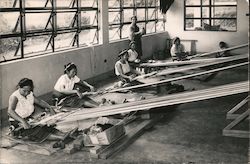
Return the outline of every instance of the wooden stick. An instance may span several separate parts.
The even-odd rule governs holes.
[[[238,110],[249,101],[249,96],[244,99],[229,111],[227,113],[227,118],[232,116],[232,114]]]
[[[114,109],[118,110],[118,109],[126,107],[135,106],[143,104],[151,104],[155,102],[159,102],[167,100],[166,99],[166,97],[164,96],[160,97],[157,97],[157,98],[140,101],[137,101],[123,104],[119,104],[111,106],[102,107],[103,110],[108,110]],[[212,89],[202,90],[200,91],[204,94],[208,94],[213,91],[215,90],[217,92],[221,92],[226,90],[230,90],[232,88],[231,85],[225,85],[218,88]],[[194,92],[187,92],[176,94],[172,94],[170,99],[177,99],[184,94],[188,97],[189,96],[195,96],[200,94],[199,90]],[[75,114],[71,114],[71,116],[78,115],[81,113],[84,114],[93,113],[95,114],[98,110],[97,108],[93,109],[93,107],[91,110],[87,110],[76,112]],[[240,84],[236,83],[235,86],[235,88],[245,86],[247,82]]]
[[[201,54],[193,55],[195,56],[190,56],[189,59],[191,59],[197,57],[207,56],[213,54],[226,51],[237,49],[241,48],[246,47],[250,44],[247,43],[246,44],[242,44],[242,45],[235,46],[221,50],[218,50],[214,51]]]
[[[137,85],[123,88],[116,89],[108,91],[110,93],[114,92],[127,90],[149,86],[161,84],[174,81],[181,80],[193,77],[207,74],[212,73],[213,73],[225,70],[234,68],[246,65],[248,65],[248,62],[244,62],[244,63],[237,64],[229,66],[224,67],[211,70],[197,73],[189,75],[181,76],[182,77],[177,77],[173,78],[160,81],[158,81],[151,83]]]
[[[220,64],[234,61],[248,58],[248,54],[244,54],[244,55],[235,56],[233,57],[229,57],[225,59],[213,62],[203,64],[202,62],[202,64],[198,64],[180,67],[181,68],[172,68],[161,71],[156,74],[156,76],[159,76],[166,75],[179,72],[183,72],[185,71],[194,69],[199,68],[210,66],[218,64]]]
[[[216,87],[208,89],[201,90],[189,92],[179,93],[178,94],[168,95],[160,97],[147,100],[142,100],[137,102],[133,102],[124,104],[120,104],[112,106],[93,108],[88,110],[88,109],[82,110],[84,111],[79,111],[73,115],[70,115],[58,122],[58,124],[62,123],[75,121],[84,119],[89,118],[93,118],[101,116],[105,116],[117,114],[127,112],[142,110],[145,110],[149,108],[154,108],[164,106],[180,104],[190,102],[198,101],[203,100],[230,95],[247,92],[249,91],[249,85],[248,81],[239,83]]]
[[[245,118],[249,117],[249,114],[250,110],[249,109],[243,113],[237,118],[223,129],[226,130],[230,130],[235,126],[244,120]]]
[[[222,57],[220,58],[209,58],[197,59],[182,61],[174,61],[174,62],[170,60],[162,60],[158,62],[152,63],[144,63],[140,64],[140,67],[160,67],[175,66],[186,65],[190,64],[205,63],[212,62],[220,60],[224,60],[230,57]]]

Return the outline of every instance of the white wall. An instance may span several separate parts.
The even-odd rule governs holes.
[[[184,0],[175,0],[173,4],[167,13],[167,24],[166,28],[171,38],[178,36],[182,39],[190,39],[197,40],[196,44],[197,52],[207,52],[218,49],[218,44],[220,41],[224,41],[230,45],[228,46],[233,46],[241,44],[248,43],[248,35],[249,17],[245,14],[249,12],[249,8],[248,3],[244,0],[238,0],[237,13],[237,32],[207,31],[184,31]],[[247,52],[247,48],[241,50],[237,52]]]
[[[64,65],[70,62],[74,62],[78,67],[78,76],[83,79],[87,79],[105,73],[114,69],[114,64],[118,59],[117,54],[123,49],[128,48],[129,40],[122,40],[120,41],[111,43],[103,45],[100,45],[72,50],[36,57],[15,61],[0,64],[0,75],[1,79],[0,81],[1,91],[0,95],[1,99],[0,109],[4,108],[8,106],[8,99],[10,95],[15,89],[15,87],[21,78],[26,77],[33,79],[35,87],[35,94],[38,96],[49,92],[53,90],[53,87],[56,81],[63,72],[64,68]],[[144,36],[142,40],[143,46],[143,50],[145,57],[150,55],[157,49],[163,49],[165,45],[165,41],[168,36],[166,32],[164,33],[156,34],[152,35]],[[105,58],[108,62],[104,63]]]

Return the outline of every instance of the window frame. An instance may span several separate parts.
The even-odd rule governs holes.
[[[123,36],[123,26],[126,25],[130,25],[131,23],[131,19],[128,20],[130,21],[124,21],[124,10],[133,10],[133,15],[136,15],[137,17],[137,24],[144,23],[144,28],[147,30],[147,23],[152,22],[154,22],[154,32],[147,33],[147,31],[146,31],[146,35],[148,34],[152,34],[166,31],[166,22],[165,15],[163,19],[158,16],[162,13],[160,13],[160,8],[159,4],[160,4],[159,0],[153,0],[154,1],[154,5],[149,6],[149,0],[140,0],[143,1],[145,4],[145,6],[136,6],[136,0],[133,0],[133,6],[124,6],[124,0],[118,0],[119,2],[119,6],[115,7],[110,7],[108,3],[108,14],[112,13],[113,12],[118,12],[119,14],[120,21],[117,23],[111,23],[108,21],[109,38],[109,42],[118,41],[116,40],[125,39],[129,37],[127,36]],[[112,36],[110,36],[110,29],[112,28],[116,28],[118,29],[116,33],[117,33],[119,29],[118,37],[120,38],[112,39]],[[138,20],[138,16],[137,13],[140,9],[144,9],[145,11],[145,19],[143,20]],[[162,21],[164,25],[162,31],[157,31],[157,23],[159,22]],[[148,19],[149,15],[149,9],[154,9],[154,19]]]
[[[11,32],[4,34],[0,34],[0,39],[16,38],[20,41],[14,54],[13,58],[7,59],[3,56],[4,60],[0,60],[0,63],[15,60],[37,56],[40,56],[44,54],[56,52],[63,50],[68,49],[83,47],[87,45],[86,43],[80,44],[79,37],[80,32],[87,30],[95,29],[96,31],[93,40],[96,39],[96,43],[91,44],[99,44],[99,22],[98,24],[99,15],[98,0],[93,0],[93,4],[96,4],[96,6],[88,7],[81,7],[81,0],[71,0],[70,6],[63,7],[57,6],[56,2],[59,0],[46,0],[45,7],[25,7],[25,0],[15,0],[12,7],[0,7],[0,13],[4,13],[19,12],[15,27]],[[44,29],[33,29],[27,30],[26,21],[26,17],[25,15],[30,13],[38,14],[41,13],[46,13],[51,14],[49,18]],[[25,49],[24,43],[28,38],[35,37],[40,37],[43,36],[49,36],[49,41],[44,51],[39,51],[35,52],[25,53],[24,49]],[[74,36],[72,40],[72,44],[65,48],[55,48],[55,39],[57,35],[61,34],[65,34],[68,33],[74,33]],[[74,17],[71,21],[73,22],[71,26],[63,27],[59,28],[57,21],[57,13],[74,13]],[[95,17],[96,21],[96,25],[81,25],[81,12],[95,11],[96,13]],[[21,31],[17,32],[15,31],[19,25]],[[21,55],[16,57],[19,51]],[[49,46],[52,50],[47,50]],[[48,7],[49,4],[52,7]]]
[[[184,31],[214,31],[231,32],[237,32],[237,27],[238,29],[237,22],[237,16],[238,8],[237,10],[238,4],[237,0],[236,1],[236,5],[212,5],[212,1],[214,0],[208,0],[208,3],[210,4],[204,5],[202,4],[202,0],[200,0],[200,5],[187,5],[186,2],[188,0],[184,0]],[[235,18],[225,17],[212,17],[212,8],[216,8],[217,7],[235,7],[236,11],[236,15]],[[228,20],[235,20],[236,24],[235,30],[211,30],[212,25],[213,27],[212,22],[214,20],[221,20],[219,19]],[[208,25],[210,26],[210,30],[200,30],[190,29],[190,30],[186,28],[186,24],[187,20],[199,20],[201,21],[201,25],[200,28],[203,28],[202,22],[204,21],[202,20],[207,20],[209,21]],[[194,7],[199,7],[200,9],[200,17],[190,18],[187,17],[186,12],[186,8],[191,8]],[[209,16],[205,18],[203,17],[202,12],[202,8],[204,8],[205,7],[209,9]]]

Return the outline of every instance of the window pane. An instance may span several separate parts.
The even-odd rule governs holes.
[[[97,25],[97,17],[96,13],[98,12],[95,11],[82,11],[81,14],[81,24],[84,25]]]
[[[145,22],[141,22],[143,23],[137,23],[137,24],[141,30],[142,27],[143,28],[145,28]]]
[[[120,35],[119,37],[120,32],[119,27],[109,27],[109,40],[112,40],[110,41],[120,39]]]
[[[209,7],[202,7],[202,17],[205,18],[209,18]]]
[[[72,0],[56,0],[56,6],[59,7],[70,7],[73,5],[71,4]]]
[[[79,37],[79,43],[82,45],[87,45],[93,43],[97,43],[97,39],[96,34],[97,30],[95,29],[91,29],[89,30],[84,30],[80,32]]]
[[[81,0],[81,7],[97,7],[97,0]]]
[[[72,25],[73,19],[75,13],[57,13],[57,27],[70,27]]]
[[[45,28],[47,23],[50,16],[50,14],[48,13],[27,13],[26,16],[26,29],[28,30],[43,29]],[[52,28],[50,24],[48,25],[48,29],[51,29]],[[39,21],[37,20],[39,17]]]
[[[156,0],[156,6],[160,6],[160,0]]]
[[[0,8],[12,8],[13,7],[18,8],[19,6],[19,1],[16,2],[16,4],[14,4],[15,0],[0,0]]]
[[[13,59],[20,58],[21,56],[21,52],[19,48],[18,50],[19,41],[20,43],[20,39],[21,38],[16,37],[12,38],[0,39],[0,62],[3,61]],[[17,50],[17,54],[15,56],[15,54]]]
[[[202,16],[200,15],[201,13],[200,9],[202,8],[196,7],[186,7],[186,18],[199,18]]]
[[[75,33],[67,33],[63,34],[58,34],[55,38],[55,48],[59,49],[62,48],[66,48],[71,47],[71,46],[73,42],[73,40]]]
[[[122,38],[127,38],[129,35],[129,29],[130,25],[124,25],[122,28]]]
[[[237,13],[236,12],[236,7],[213,7],[212,10],[212,16],[216,18],[222,17],[223,18],[236,18]]]
[[[147,34],[150,33],[156,32],[156,26],[155,22],[148,22],[146,25],[146,32]]]
[[[137,9],[137,20],[140,21],[145,21],[145,9]]]
[[[110,24],[115,23],[120,23],[120,12],[109,12],[109,22]]]
[[[237,25],[236,19],[220,19],[216,20],[213,20],[214,24],[213,22],[214,26],[214,30],[216,30],[215,27],[218,26],[220,31],[236,31],[236,23]]]
[[[126,7],[133,7],[134,6],[133,1],[134,0],[122,0],[124,1],[123,6]]]
[[[215,5],[237,5],[237,0],[213,0],[212,4]]]
[[[46,35],[44,36],[32,37],[28,37],[24,42],[24,52],[25,56],[29,56],[36,55],[38,53],[44,52],[47,50],[45,50],[50,38],[50,36],[46,36]],[[49,46],[47,52],[52,52],[51,47],[52,46]]]
[[[131,18],[133,15],[133,9],[124,9],[124,22],[131,22]]]
[[[186,19],[185,29],[188,30],[202,30],[201,25],[201,20],[197,19]]]
[[[45,7],[45,5],[47,0],[27,0],[23,1],[25,2],[25,7]],[[49,2],[48,4],[50,6],[51,6]]]
[[[111,7],[119,7],[120,5],[120,0],[108,0],[108,6]]]
[[[162,21],[158,21],[156,25],[156,30],[157,32],[161,32],[164,31],[165,27],[164,29],[165,23]]]
[[[155,0],[148,0],[148,6],[151,7],[156,6]]]
[[[20,22],[18,25],[16,30],[14,30],[19,16],[20,14],[17,12],[11,12],[7,13],[3,12],[4,13],[0,13],[0,19],[1,23],[0,28],[0,34],[4,34],[11,33],[20,32]]]
[[[209,5],[209,0],[202,0],[202,5]]]
[[[156,19],[156,9],[148,9],[148,20]]]
[[[186,5],[201,5],[200,2],[200,0],[186,0]]]
[[[135,0],[136,2],[136,6],[139,7],[145,7],[145,1],[147,0]]]

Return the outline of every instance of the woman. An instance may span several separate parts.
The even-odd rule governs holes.
[[[92,95],[95,90],[95,88],[91,85],[77,77],[77,68],[75,64],[73,63],[69,63],[65,66],[64,73],[57,81],[54,87],[53,96],[53,97],[58,99],[59,102],[60,100],[60,105],[76,108],[83,107],[96,107],[100,104],[96,102],[88,97],[86,96],[88,95]],[[92,92],[88,92],[89,89]]]
[[[18,89],[14,92],[11,95],[9,99],[8,115],[10,116],[9,118],[12,129],[12,134],[16,137],[26,138],[33,141],[40,142],[41,142],[47,139],[52,140],[62,140],[65,136],[65,134],[59,131],[53,127],[52,126],[42,125],[32,126],[30,120],[32,120],[32,114],[33,114],[35,110],[35,106],[34,105],[36,104],[44,108],[49,110],[51,114],[55,114],[55,113],[53,109],[49,104],[44,101],[41,100],[34,96],[33,91],[34,86],[32,80],[27,78],[22,78],[18,84]]]
[[[178,61],[187,60],[187,56],[188,54],[189,53],[185,52],[185,48],[184,47],[180,42],[180,38],[178,37],[177,37],[173,39],[173,44],[170,51],[171,53],[172,59],[173,61],[177,60]]]
[[[133,81],[133,78],[140,74],[139,72],[131,68],[128,62],[128,58],[129,58],[128,52],[127,50],[123,50],[123,51],[119,53],[118,58],[119,56],[119,60],[116,62],[115,67],[115,73],[120,80],[121,80],[123,84],[125,83],[129,83]]]

